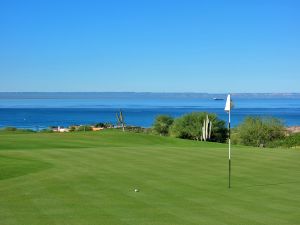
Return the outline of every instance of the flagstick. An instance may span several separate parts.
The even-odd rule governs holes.
[[[231,188],[231,143],[230,134],[231,134],[230,127],[231,129],[230,125],[231,115],[230,116],[231,110],[229,110],[229,115],[228,128],[229,134],[228,132],[229,140],[229,156],[228,154],[229,158],[229,186],[227,187]]]
[[[229,178],[228,188],[231,188],[231,136],[230,138],[231,132],[230,128],[231,112],[232,104],[231,100],[231,96],[232,95],[228,94],[226,102],[225,109],[224,109],[227,113],[228,111],[228,138],[229,150],[228,154],[229,166],[229,175],[228,180]]]

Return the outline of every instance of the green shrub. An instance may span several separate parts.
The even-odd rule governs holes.
[[[150,133],[151,128],[150,130],[150,128],[146,128],[138,126],[126,126],[125,128],[124,126],[125,131],[127,131],[137,133]],[[115,129],[122,130],[124,129],[122,128],[122,127],[119,127]]]
[[[284,147],[289,148],[296,147],[300,146],[300,133],[295,133],[297,134],[292,134],[281,139],[273,141],[267,144],[267,147]]]
[[[81,125],[83,126],[79,126],[76,130],[77,131],[92,131],[92,127],[88,125]]]
[[[195,112],[187,114],[175,119],[173,124],[171,127],[171,135],[177,137],[185,139],[200,140],[201,140],[202,134],[202,128],[204,121],[208,115],[209,120],[212,122],[212,128],[211,137],[209,141],[221,142],[225,142],[227,137],[227,130],[225,126],[225,121],[220,120],[216,115],[217,114],[211,114],[204,112]]]
[[[51,129],[43,129],[38,132],[42,133],[53,133],[53,130]]]
[[[164,135],[168,135],[169,133],[170,126],[173,124],[174,120],[171,116],[167,115],[160,115],[156,117],[153,126],[153,131],[157,133],[157,134]]]
[[[17,134],[22,133],[30,133],[37,132],[31,129],[26,129],[11,127],[5,127],[1,129],[0,130],[0,131],[5,133],[6,132],[13,132]]]
[[[6,131],[17,131],[18,129],[14,127],[5,127],[1,130]]]
[[[69,127],[69,131],[72,132],[76,131],[77,127],[76,125],[72,125],[70,126]]]
[[[100,122],[96,124],[95,123],[95,127],[100,128],[111,128],[114,126],[110,123],[106,123]]]
[[[275,118],[248,117],[238,126],[238,137],[240,141],[240,144],[259,147],[260,146],[267,146],[270,142],[281,139],[284,137],[284,127],[281,121]]]

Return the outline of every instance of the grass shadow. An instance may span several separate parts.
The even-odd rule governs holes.
[[[22,176],[29,174],[38,172],[52,167],[52,164],[41,161],[34,160],[30,159],[18,158],[14,157],[2,156],[0,154],[0,181],[3,180],[17,177]]]

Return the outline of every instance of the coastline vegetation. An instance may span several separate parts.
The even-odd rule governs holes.
[[[91,125],[73,125],[60,131],[58,127],[51,127],[39,130],[23,129],[12,127],[5,127],[0,129],[0,133],[41,133],[64,132],[78,132],[99,131],[103,129],[115,129],[129,132],[150,134],[164,136],[169,136],[177,138],[194,140],[199,141],[204,141],[224,143],[227,141],[228,135],[228,131],[225,121],[219,119],[216,114],[204,112],[191,112],[180,117],[174,118],[169,115],[158,115],[155,119],[152,127],[148,128],[140,127],[141,126],[122,125],[116,126],[111,123],[101,122]],[[294,133],[288,132],[284,125],[279,119],[270,117],[269,118],[259,117],[246,117],[242,123],[236,127],[232,129],[231,136],[232,144],[258,147],[281,148],[294,148],[300,146],[300,133]]]
[[[290,148],[300,147],[300,133],[291,133],[286,130],[283,123],[279,119],[271,117],[246,117],[244,121],[238,126],[232,130],[231,139],[233,144],[257,147],[262,147],[277,148],[279,147]],[[226,122],[218,119],[216,115],[204,112],[196,112],[190,113],[177,118],[173,118],[167,115],[160,115],[156,117],[152,128],[154,133],[166,136],[171,136],[184,139],[198,140],[202,140],[203,134],[203,124],[205,121],[205,117],[208,117],[212,123],[212,137],[207,141],[223,143],[227,140],[228,131],[225,126]]]
[[[227,129],[225,126],[225,121],[219,120],[216,114],[204,112],[192,112],[177,118],[173,118],[168,115],[161,115],[157,116],[155,120],[153,125],[153,129],[154,133],[161,135],[175,137],[183,139],[187,139],[200,141],[206,141],[225,143],[227,136]],[[210,133],[206,135],[203,133]]]

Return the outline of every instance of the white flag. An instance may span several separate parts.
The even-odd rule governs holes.
[[[231,111],[232,105],[231,99],[231,95],[229,94],[228,94],[225,107],[225,111],[227,112]]]

